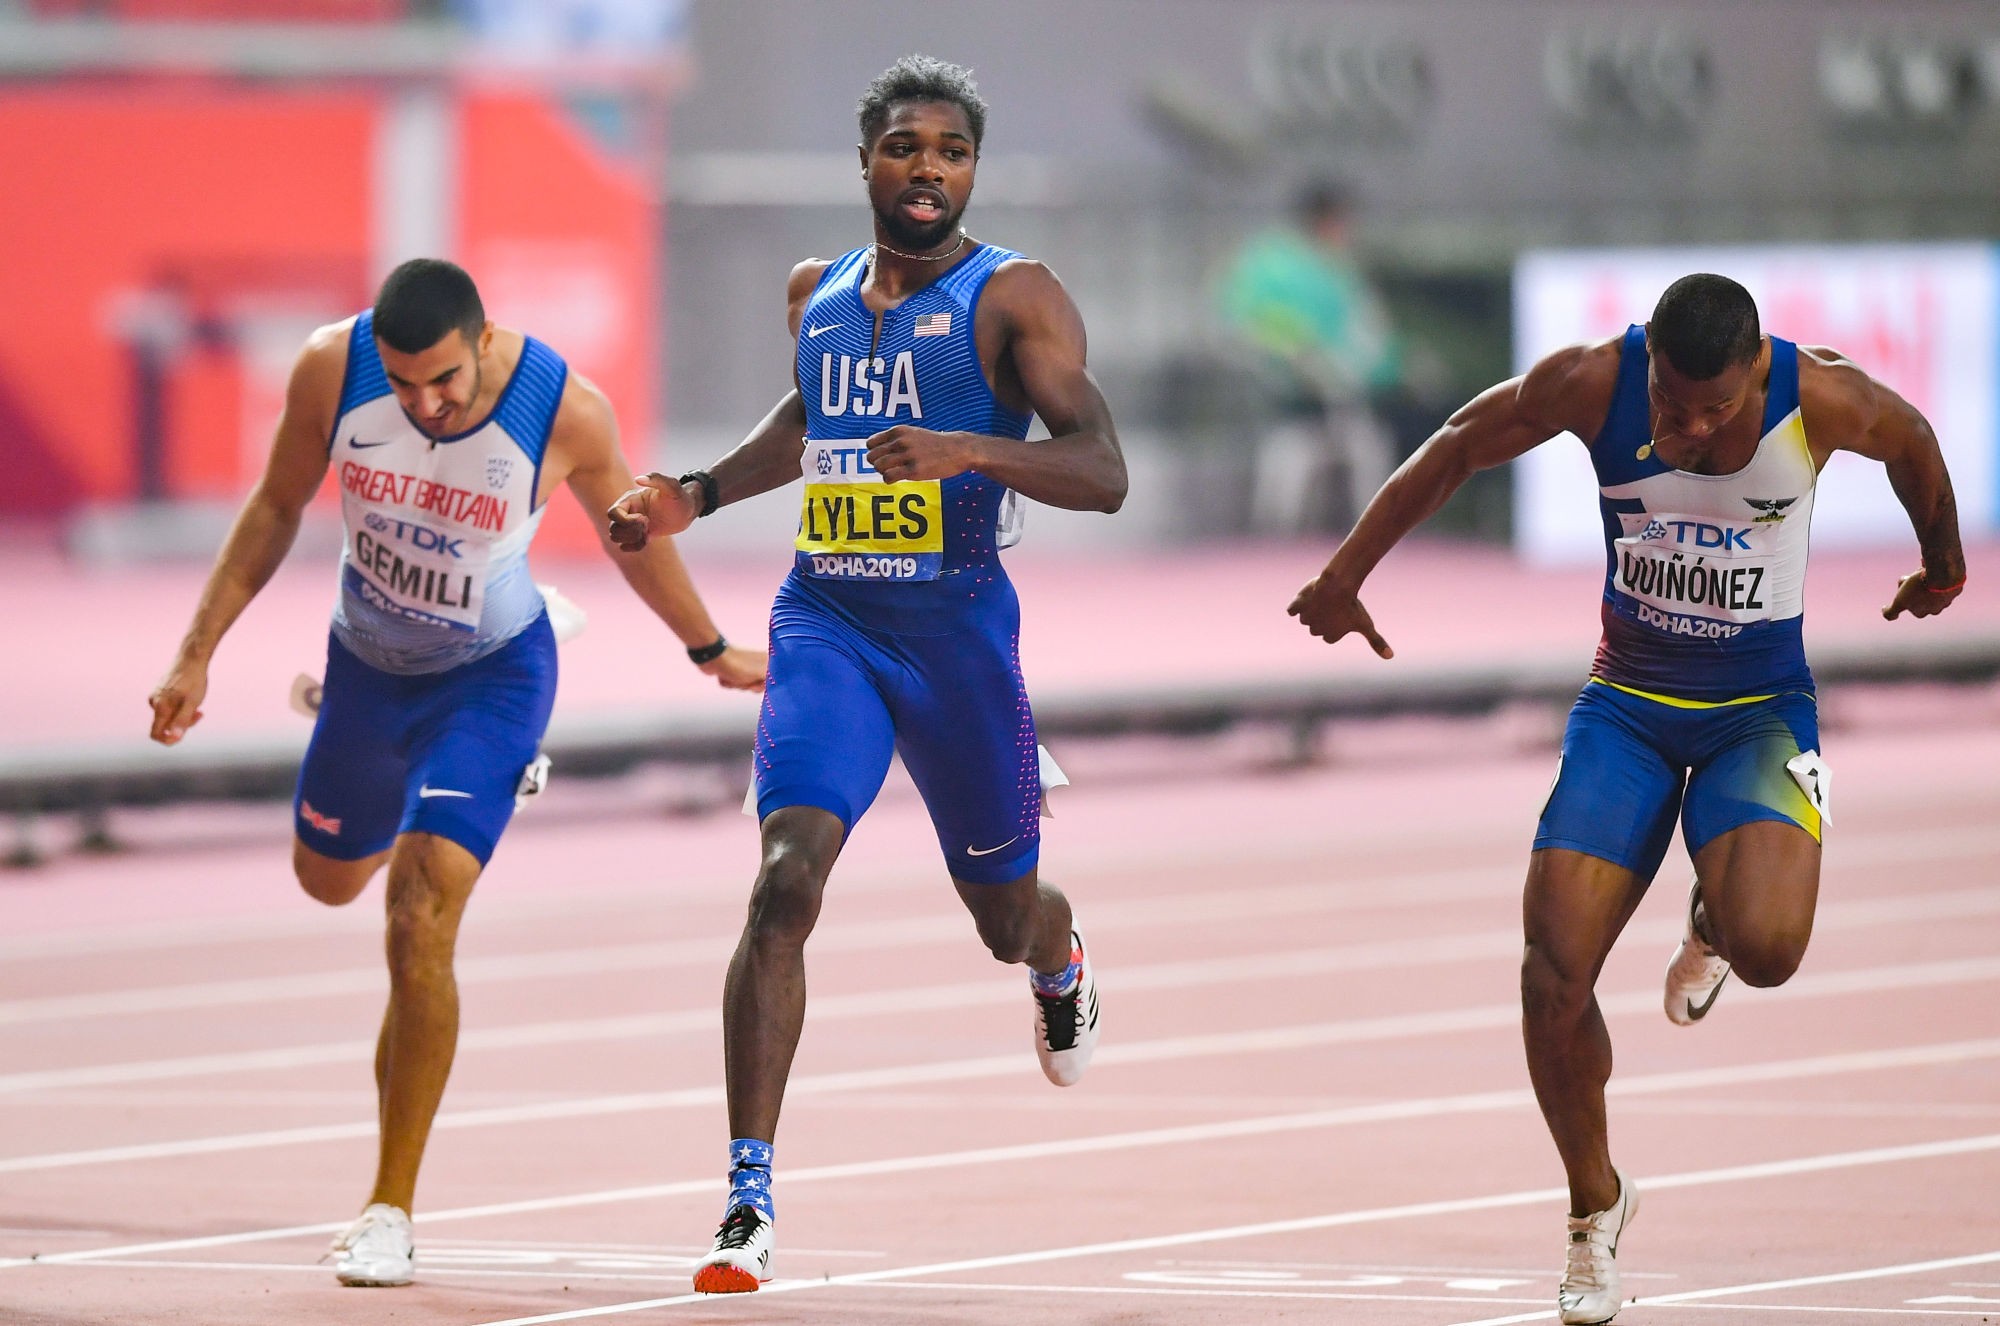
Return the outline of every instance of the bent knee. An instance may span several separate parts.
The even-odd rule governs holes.
[[[1806,938],[1785,936],[1762,940],[1753,944],[1733,943],[1730,954],[1731,970],[1744,984],[1754,987],[1767,988],[1783,984],[1793,976],[1802,962],[1807,947]]]
[[[342,861],[324,856],[295,841],[293,861],[294,874],[303,891],[316,901],[329,906],[338,906],[348,904],[365,889],[379,863],[379,857],[357,861]]]
[[[1032,948],[1034,936],[1031,927],[1025,918],[1011,919],[1004,922],[985,924],[979,926],[980,938],[996,961],[1008,964],[1020,964],[1026,961]]]
[[[823,878],[817,866],[803,853],[782,851],[768,854],[751,893],[747,926],[748,933],[761,942],[803,944],[817,922],[823,889]]]
[[[1565,971],[1557,966],[1545,949],[1532,943],[1524,948],[1520,976],[1523,1016],[1527,1021],[1540,1024],[1556,1024],[1570,1022],[1581,1016],[1591,997],[1593,985],[1591,980]]]

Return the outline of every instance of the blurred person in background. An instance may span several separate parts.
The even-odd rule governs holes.
[[[1385,659],[1392,654],[1357,595],[1374,565],[1476,471],[1508,462],[1564,431],[1586,440],[1599,485],[1608,564],[1602,600],[1603,635],[1589,681],[1570,713],[1555,783],[1543,808],[1525,885],[1522,1025],[1533,1086],[1567,1173],[1571,1204],[1558,1310],[1563,1323],[1609,1322],[1623,1303],[1615,1255],[1638,1196],[1609,1158],[1605,1101],[1612,1046],[1593,989],[1605,958],[1659,869],[1677,817],[1695,869],[1681,945],[1668,964],[1663,1001],[1672,1022],[1690,1026],[1708,1015],[1729,972],[1758,988],[1783,984],[1803,959],[1815,912],[1831,775],[1819,752],[1815,688],[1802,646],[1804,572],[1817,477],[1835,450],[1881,462],[1917,533],[1921,568],[1901,578],[1883,616],[1932,617],[1957,599],[1967,578],[1952,486],[1931,426],[1907,401],[1834,351],[1764,335],[1749,291],[1726,277],[1696,273],[1667,288],[1649,321],[1605,342],[1564,348],[1463,406],[1385,485],[1321,573],[1301,589],[1288,610],[1327,642],[1358,632]]]
[[[874,241],[835,259],[799,263],[787,286],[796,383],[744,442],[707,469],[672,479],[650,474],[609,513],[613,540],[640,549],[652,534],[677,532],[721,506],[805,479],[793,570],[773,604],[771,678],[757,736],[754,770],[763,857],[723,995],[731,1167],[724,1219],[693,1283],[701,1292],[753,1292],[766,1277],[773,1244],[772,1143],[805,1009],[804,946],[818,916],[829,871],[898,752],[929,809],[950,877],[994,958],[1028,967],[1036,1050],[1046,1077],[1064,1087],[1081,1078],[1097,1038],[1096,986],[1066,897],[1038,877],[1042,791],[1034,726],[1018,659],[1019,605],[997,552],[1017,538],[1015,494],[1067,509],[1116,512],[1126,495],[1127,473],[1108,408],[1086,365],[1084,324],[1064,287],[1043,264],[969,236],[959,223],[972,191],[987,108],[965,68],[910,55],[876,78],[859,103],[861,172],[873,213]],[[1036,414],[1053,436],[1025,440]]]
[[[1223,275],[1219,292],[1222,319],[1259,382],[1278,425],[1260,441],[1253,476],[1251,524],[1261,532],[1280,533],[1348,528],[1395,464],[1395,442],[1376,405],[1403,387],[1403,352],[1384,302],[1355,257],[1352,242],[1354,199],[1348,187],[1336,181],[1317,181],[1299,191],[1289,224],[1254,235],[1239,249]]]
[[[549,497],[564,484],[594,513],[631,484],[609,401],[544,343],[488,320],[471,277],[450,262],[416,258],[389,274],[372,309],[315,331],[297,357],[265,474],[234,522],[176,658],[151,698],[153,740],[176,745],[201,718],[210,661],[224,634],[279,567],[328,468],[337,468],[346,532],[321,701],[295,793],[294,870],[307,895],[330,906],[351,902],[386,863],[389,999],[375,1057],[381,1131],[375,1183],[361,1216],[334,1242],[335,1273],[345,1285],[402,1285],[413,1279],[412,1200],[423,1151],[454,1057],[459,1019],[453,957],[460,916],[520,797],[539,791],[547,762],[537,757],[556,691],[556,637],[526,556]],[[617,563],[634,590],[688,648],[689,660],[725,687],[755,691],[765,678],[762,652],[728,644],[712,622],[669,539]]]

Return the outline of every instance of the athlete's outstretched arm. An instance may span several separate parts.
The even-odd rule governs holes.
[[[297,356],[288,381],[285,402],[265,471],[238,514],[209,577],[192,620],[167,673],[151,695],[151,739],[169,745],[177,743],[201,717],[209,663],[223,635],[276,571],[295,540],[304,511],[329,466],[329,438],[345,365],[349,324],[339,324],[317,330]]]
[[[548,459],[568,469],[553,476],[566,482],[588,514],[605,510],[633,485],[632,474],[619,446],[615,413],[598,387],[572,372],[550,436]],[[671,537],[652,538],[635,556],[619,556],[607,530],[600,529],[600,538],[629,585],[688,649],[708,646],[722,636],[688,574]],[[716,658],[698,666],[725,688],[755,690],[763,687],[767,658],[762,650],[732,645]]]
[[[799,464],[808,425],[802,400],[796,387],[785,395],[740,444],[707,468],[716,486],[715,505],[719,507],[779,488],[800,477]],[[705,497],[698,482],[683,484],[673,477],[654,472],[643,475],[607,512],[610,542],[628,552],[644,547],[649,535],[682,533],[701,513]],[[795,341],[804,309],[828,263],[817,258],[796,265],[787,282],[788,326]]]
[[[1460,409],[1389,477],[1321,573],[1303,586],[1287,609],[1315,635],[1331,643],[1350,633],[1360,633],[1383,659],[1394,655],[1357,597],[1361,583],[1393,546],[1436,511],[1474,473],[1510,461],[1566,429],[1586,435],[1596,430],[1608,408],[1617,370],[1616,348],[1607,362],[1604,346],[1575,346],[1547,356],[1523,376],[1489,388]]]
[[[1040,416],[1052,436],[1036,442],[966,433],[940,433],[910,425],[895,426],[869,439],[868,463],[890,480],[944,478],[968,471],[979,472],[1034,500],[1066,509],[1114,512],[1122,505],[1128,485],[1126,468],[1108,406],[1086,366],[1086,336],[1080,313],[1054,274],[1040,263],[1010,259],[990,280],[978,310],[981,324],[992,318],[1005,347],[995,364],[998,392],[1005,400],[1015,379],[1027,407]]]
[[[1910,518],[1919,543],[1922,562],[1920,569],[1900,579],[1896,593],[1882,614],[1892,620],[1905,611],[1918,618],[1942,612],[1962,591],[1967,576],[1952,485],[1933,429],[1918,410],[1898,394],[1837,354],[1822,347],[1802,347],[1802,401],[1809,440],[1823,429],[1835,449],[1849,450],[1884,464],[1893,489]]]

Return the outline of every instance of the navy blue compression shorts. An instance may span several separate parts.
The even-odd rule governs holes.
[[[1822,830],[1823,787],[1806,793],[1825,769],[1817,758],[1819,739],[1815,697],[1797,692],[1724,703],[1696,702],[1646,695],[1593,678],[1569,712],[1557,777],[1538,825],[1534,848],[1565,848],[1608,860],[1650,881],[1662,861],[1678,814],[1690,856],[1727,831],[1755,821],[1789,821],[1819,840]]]
[[[754,789],[759,820],[784,807],[811,806],[828,810],[851,832],[881,788],[893,755],[898,753],[924,799],[952,878],[969,883],[998,884],[1020,879],[1037,865],[1040,839],[1040,783],[1035,728],[1018,660],[1019,603],[1004,579],[983,598],[981,610],[956,630],[931,636],[871,630],[796,574],[783,584],[772,608],[768,680],[755,742]]]
[[[426,832],[452,840],[485,865],[514,811],[516,793],[526,767],[535,759],[552,710],[556,681],[556,645],[546,613],[493,654],[437,674],[390,674],[364,663],[331,637],[316,726],[300,771],[294,806],[296,835],[305,846],[331,859],[358,860],[386,850],[401,832]]]

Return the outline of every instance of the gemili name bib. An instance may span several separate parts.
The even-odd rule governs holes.
[[[354,320],[342,396],[330,445],[331,469],[340,488],[345,535],[333,629],[338,640],[364,662],[391,673],[430,674],[483,658],[532,623],[545,607],[527,566],[527,549],[542,516],[535,499],[542,460],[568,373],[563,359],[534,338],[525,338],[520,358],[487,420],[463,434],[433,439],[409,420],[392,394],[372,334],[370,313]]]

